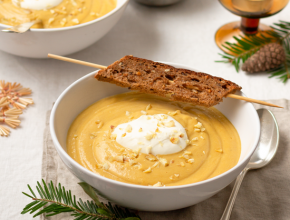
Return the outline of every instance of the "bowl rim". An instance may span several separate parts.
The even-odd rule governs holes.
[[[56,149],[58,153],[65,157],[69,162],[78,168],[82,172],[91,177],[96,179],[100,179],[108,183],[115,184],[120,185],[118,186],[139,189],[148,190],[146,189],[161,190],[171,190],[175,189],[176,190],[200,185],[209,183],[222,178],[230,173],[246,162],[250,158],[257,146],[260,136],[260,121],[257,113],[252,103],[249,103],[251,107],[256,114],[258,121],[258,134],[253,144],[252,150],[248,153],[244,159],[238,162],[235,166],[223,173],[212,178],[197,182],[189,184],[175,186],[157,187],[139,185],[130,183],[126,183],[104,177],[89,170],[82,166],[69,156],[67,152],[63,149],[58,141],[55,131],[54,126],[55,113],[59,104],[68,91],[81,81],[85,80],[90,77],[94,76],[98,69],[80,78],[67,87],[60,95],[53,106],[50,116],[50,131],[53,142]],[[169,62],[158,61],[158,62],[167,64],[175,67],[187,69],[197,71],[199,71],[189,66],[181,64]],[[246,95],[241,91],[241,95],[246,97]]]
[[[123,0],[124,2],[115,8],[111,11],[106,14],[105,15],[93,20],[83,23],[71,26],[58,28],[31,28],[30,31],[33,32],[54,32],[70,30],[79,28],[87,26],[100,21],[106,18],[120,10],[128,4],[130,0]],[[13,26],[9,25],[8,25],[0,23],[0,27],[3,28],[9,28]]]

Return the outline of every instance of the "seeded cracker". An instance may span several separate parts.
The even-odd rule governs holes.
[[[133,90],[138,90],[141,92],[148,93],[170,98],[170,100],[188,102],[197,105],[208,107],[218,104],[225,97],[229,94],[235,93],[236,91],[241,90],[241,87],[231,81],[225,80],[222,78],[212,76],[205,73],[176,68],[172,66],[152,61],[131,56],[126,56],[115,62],[103,70],[98,71],[94,77],[99,80],[112,83],[122,87],[127,87]]]

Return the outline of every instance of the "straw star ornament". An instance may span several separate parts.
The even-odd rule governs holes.
[[[9,128],[3,125],[1,125],[1,122],[7,125],[12,128],[16,128],[20,125],[20,121],[18,118],[21,113],[22,115],[22,109],[25,109],[29,104],[33,104],[34,103],[32,98],[23,98],[22,96],[30,95],[32,91],[28,88],[23,88],[23,87],[20,83],[16,83],[6,82],[4,80],[0,80],[0,136],[8,136],[10,132]]]

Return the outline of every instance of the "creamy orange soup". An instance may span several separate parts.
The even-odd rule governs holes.
[[[42,10],[35,10],[27,9],[23,8],[18,5],[24,0],[18,0],[19,4],[15,4],[15,0],[13,5],[13,0],[0,0],[0,23],[13,26],[18,25],[22,23],[38,20],[41,22],[35,25],[31,28],[57,28],[71,26],[87,22],[101,17],[111,11],[115,8],[117,4],[117,0],[64,0],[59,4],[53,8]]]
[[[83,111],[74,121],[69,130],[67,138],[67,151],[70,156],[82,166],[102,176],[115,180],[127,183],[149,186],[173,186],[193,183],[211,178],[225,172],[237,164],[240,156],[241,148],[241,144],[239,136],[235,128],[223,114],[213,107],[209,108],[194,106],[189,104],[169,101],[163,98],[136,92],[132,92],[113,96],[100,100]],[[180,151],[172,154],[162,155],[154,155],[149,152],[145,153],[127,148],[117,143],[116,138],[113,134],[118,125],[124,123],[131,122],[143,115],[149,118],[151,118],[158,114],[164,114],[171,117],[182,125],[186,132],[187,138],[186,147]],[[178,144],[181,136],[174,139],[177,134],[173,134],[169,141],[174,141]],[[151,136],[151,141],[158,137],[157,134]],[[166,147],[160,141],[161,149]],[[132,131],[124,131],[128,135]],[[143,143],[138,143],[141,147]],[[158,131],[158,125],[155,131]],[[142,123],[139,129],[142,128]]]

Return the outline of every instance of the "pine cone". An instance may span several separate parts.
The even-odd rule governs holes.
[[[246,60],[244,64],[242,66],[242,70],[246,71],[250,73],[262,72],[265,71],[279,67],[285,60],[286,58],[285,53],[283,48],[280,44],[276,43],[270,43],[264,46],[258,51]]]

